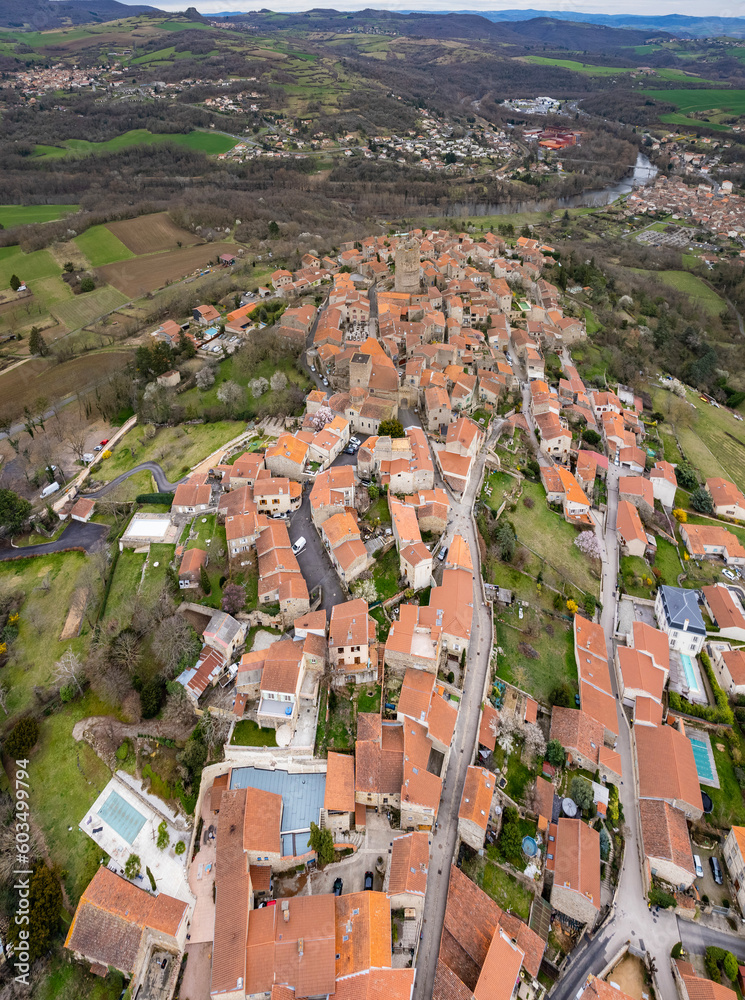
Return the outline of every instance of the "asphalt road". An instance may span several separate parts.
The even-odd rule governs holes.
[[[160,465],[154,462],[145,462],[136,466],[127,472],[123,473],[98,490],[85,494],[86,498],[95,499],[101,498],[132,476],[142,471],[151,471],[159,492],[173,492],[178,484],[185,481],[185,477],[175,483],[169,483]]]
[[[71,521],[57,540],[52,542],[17,548],[9,546],[0,550],[0,561],[39,556],[65,551],[71,548],[82,548],[89,554],[102,544],[108,533],[110,526],[103,524]]]

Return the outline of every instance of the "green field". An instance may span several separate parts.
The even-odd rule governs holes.
[[[726,307],[724,300],[700,278],[690,272],[669,270],[670,271],[649,272],[654,276],[666,284],[684,293],[693,300],[705,311],[713,316],[718,316]]]
[[[553,66],[588,75],[609,77],[638,72],[635,67],[622,67],[602,66],[566,59],[531,56],[522,57],[522,61],[536,65]],[[679,70],[659,68],[655,72],[656,77],[660,79],[683,82],[691,80],[691,76]]]
[[[495,623],[496,640],[503,652],[498,659],[498,677],[528,692],[542,703],[549,704],[552,690],[566,682],[574,689],[577,685],[577,670],[574,656],[573,635],[570,625],[543,613],[535,607],[535,594],[530,608],[525,611],[521,620],[514,606],[503,611]],[[534,656],[529,653],[528,646],[538,655]]]
[[[90,228],[75,238],[74,242],[87,259],[92,267],[97,267],[131,258],[135,256],[105,225],[98,225]]]
[[[90,292],[82,294],[53,306],[53,312],[56,318],[70,330],[79,329],[89,324],[101,316],[114,310],[128,300],[126,295],[107,285]]]
[[[141,427],[135,427],[128,432],[116,448],[111,458],[104,460],[99,467],[101,480],[109,481],[138,464],[147,461],[155,461],[161,465],[170,482],[174,482],[189,472],[192,467],[205,459],[214,451],[245,430],[245,423],[237,421],[219,421],[214,423],[190,426],[165,427],[158,430],[154,438],[146,441]]]
[[[41,278],[46,278],[59,275],[62,271],[48,251],[42,250],[28,254],[24,254],[19,247],[15,246],[0,248],[0,289],[8,289],[11,276],[15,273],[21,280],[29,282]]]
[[[186,134],[177,133],[161,134],[154,134],[145,129],[138,129],[127,132],[110,140],[95,143],[86,140],[68,139],[58,146],[36,145],[34,153],[35,158],[55,158],[73,156],[81,156],[118,151],[132,146],[172,142],[190,149],[213,155],[226,152],[234,147],[237,140],[220,133],[206,132],[197,130]]]
[[[78,206],[72,204],[36,205],[29,206],[7,205],[0,205],[0,227],[9,228],[13,226],[48,222],[56,220],[70,213],[77,211]]]
[[[745,114],[745,90],[701,89],[684,89],[680,88],[667,90],[644,90],[643,93],[656,100],[675,104],[682,113],[706,111],[716,109],[739,115]]]

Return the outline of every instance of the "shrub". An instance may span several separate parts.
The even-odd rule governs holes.
[[[95,288],[95,283],[92,277],[86,276],[81,280],[80,285],[80,291],[83,293],[92,292]]]
[[[141,714],[144,719],[152,718],[157,715],[161,708],[166,696],[166,689],[164,680],[159,676],[145,683],[140,692]]]
[[[150,882],[151,888],[153,892],[157,892],[157,885],[154,877],[149,867],[146,868],[146,873]]]
[[[676,959],[680,958],[683,950],[682,944],[679,940],[673,947],[671,951],[671,958]]]
[[[695,490],[698,485],[698,476],[696,471],[689,463],[681,463],[676,466],[675,473],[677,482],[680,487],[689,491]]]
[[[130,749],[130,745],[128,740],[125,740],[118,748],[115,754],[117,760],[121,761],[125,761],[129,755]]]
[[[553,738],[547,743],[545,758],[552,766],[557,767],[563,766],[565,759],[565,752],[561,743],[557,738]]]
[[[700,486],[691,494],[690,504],[693,509],[699,512],[707,514],[713,513],[714,507],[713,499],[711,494],[705,486]]]
[[[157,492],[155,493],[144,493],[136,496],[136,502],[142,504],[157,504],[171,506],[173,502],[174,494],[170,493]]]
[[[665,908],[674,908],[676,904],[675,898],[668,893],[656,887],[652,887],[649,892],[649,900],[652,905],[656,905]]]
[[[170,844],[170,836],[168,832],[166,821],[162,820],[158,827],[157,846],[160,850],[164,850]]]
[[[186,847],[185,842],[180,840],[176,844],[174,848],[175,854],[180,856],[185,853]]]
[[[724,973],[731,982],[735,982],[737,978],[739,970],[739,964],[737,959],[732,952],[727,951],[723,961],[723,969]]]
[[[19,759],[26,758],[37,742],[39,734],[39,726],[37,720],[29,716],[19,720],[5,740],[4,747],[6,753],[10,758]]]
[[[141,865],[141,861],[139,856],[135,854],[130,854],[128,857],[124,867],[124,874],[129,879],[133,879],[140,873]]]

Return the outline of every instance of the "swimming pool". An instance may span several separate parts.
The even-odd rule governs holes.
[[[713,773],[709,748],[706,743],[702,740],[689,736],[693,751],[694,758],[699,778],[709,781],[713,780]]]
[[[680,658],[683,665],[689,692],[698,694],[700,690],[695,669],[690,657],[687,654],[681,653]]]

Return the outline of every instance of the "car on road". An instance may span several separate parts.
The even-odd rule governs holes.
[[[310,367],[310,371],[313,373],[315,373],[316,369],[314,365],[311,365]]]
[[[438,559],[442,562],[446,558],[448,551],[448,547],[443,547],[438,555]]]
[[[329,383],[327,379],[325,377],[321,379],[324,386],[328,387]]]
[[[373,871],[366,871],[364,878],[364,890],[368,891],[373,889]]]
[[[349,443],[355,445],[359,447],[361,444],[361,439],[355,436],[352,436]]]
[[[337,877],[333,884],[333,892],[335,896],[341,896],[343,891],[343,881],[341,877]]]
[[[357,449],[352,446],[348,446],[348,447],[344,449],[345,453],[345,454],[352,455],[356,454]]]
[[[700,856],[694,855],[693,859],[694,861],[695,873],[697,878],[703,878],[704,872]]]
[[[295,542],[292,546],[292,551],[294,555],[296,555],[303,551],[306,546],[307,542],[305,537],[301,535]]]
[[[723,885],[723,877],[721,867],[717,858],[713,854],[709,859],[710,866],[712,871],[712,877],[717,885]]]

